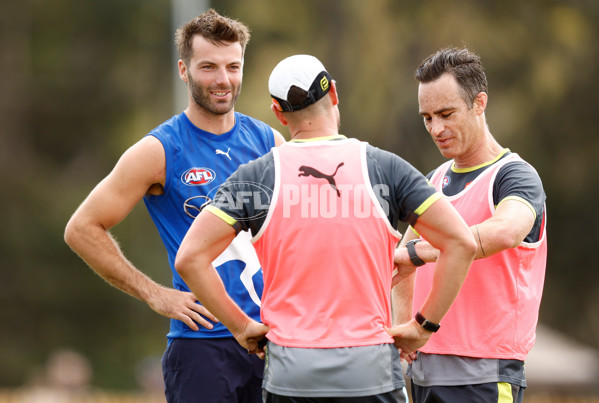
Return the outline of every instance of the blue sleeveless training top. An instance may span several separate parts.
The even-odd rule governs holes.
[[[240,165],[260,157],[274,147],[274,137],[272,129],[264,123],[236,112],[234,128],[227,133],[216,135],[202,130],[193,125],[184,113],[173,117],[156,128],[148,134],[157,138],[164,147],[166,159],[166,177],[163,195],[145,195],[144,202],[157,228],[168,253],[168,260],[172,271],[174,288],[185,291],[189,289],[174,268],[175,257],[180,244],[202,204],[213,197],[219,187]],[[260,320],[259,304],[263,286],[262,272],[248,233],[241,232],[230,247],[214,262],[229,294],[246,313],[256,320]],[[199,331],[193,331],[181,321],[172,320],[167,338],[204,338],[231,337],[231,333],[221,323],[216,323],[212,331],[201,327]]]

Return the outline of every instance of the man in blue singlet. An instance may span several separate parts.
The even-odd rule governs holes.
[[[212,197],[221,183],[241,165],[259,157],[284,141],[282,134],[263,123],[233,110],[241,89],[244,52],[250,36],[248,28],[238,21],[221,16],[212,9],[195,18],[177,30],[176,39],[180,57],[178,68],[180,77],[188,86],[188,106],[184,112],[169,119],[140,140],[124,153],[112,171],[90,194],[73,215],[66,227],[65,241],[94,271],[115,287],[148,304],[154,311],[171,319],[168,346],[162,361],[167,401],[175,402],[209,401],[214,402],[260,402],[264,362],[240,346],[225,327],[198,302],[173,267],[179,245],[203,203]],[[166,247],[173,277],[173,289],[155,282],[128,261],[108,230],[125,218],[142,198]],[[214,262],[229,293],[248,315],[259,321],[260,299],[263,283],[261,269],[254,250],[242,233]]]

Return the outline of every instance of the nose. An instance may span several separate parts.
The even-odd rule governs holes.
[[[437,137],[442,134],[445,128],[445,126],[441,119],[439,119],[433,118],[429,124],[429,132],[433,137]]]
[[[218,68],[215,75],[215,81],[219,84],[226,84],[230,81],[229,80],[228,74],[226,68]]]

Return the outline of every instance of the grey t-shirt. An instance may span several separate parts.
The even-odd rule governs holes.
[[[366,157],[369,179],[376,197],[385,212],[392,227],[397,228],[399,221],[406,222],[413,226],[419,217],[418,210],[436,191],[426,180],[421,173],[410,164],[394,154],[367,144]],[[211,204],[237,221],[234,226],[237,232],[244,230],[250,230],[253,235],[257,234],[262,226],[267,215],[275,180],[275,166],[272,151],[248,164],[242,165],[219,189]],[[240,201],[239,195],[252,195]],[[254,192],[258,187],[260,192]]]
[[[272,393],[280,395],[302,397],[322,397],[333,396],[338,397],[369,396],[399,390],[399,395],[404,394],[404,400],[399,396],[398,402],[408,402],[404,387],[405,383],[402,373],[399,354],[393,344],[383,344],[367,346],[323,349],[325,348],[293,348],[280,346],[268,341],[266,364],[263,388]]]

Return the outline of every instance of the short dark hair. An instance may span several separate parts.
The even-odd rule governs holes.
[[[467,48],[443,48],[426,58],[416,70],[415,75],[415,79],[421,83],[427,83],[435,80],[445,73],[449,73],[453,75],[462,90],[463,97],[469,106],[472,106],[475,98],[480,92],[488,93],[488,85],[485,73],[479,56]]]
[[[242,48],[243,53],[250,38],[250,33],[249,29],[245,24],[227,17],[222,16],[213,9],[210,9],[196,17],[178,29],[175,34],[175,42],[177,46],[180,58],[187,64],[192,57],[192,43],[194,35],[200,35],[215,44],[230,43],[239,42]]]

